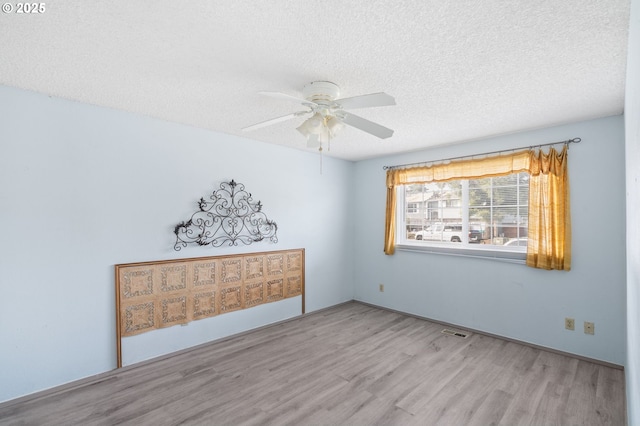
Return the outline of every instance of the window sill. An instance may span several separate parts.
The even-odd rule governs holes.
[[[396,244],[396,250],[403,251],[416,252],[443,255],[483,259],[495,260],[503,262],[521,264],[526,264],[526,252],[518,252],[493,249],[488,249],[456,247],[457,248],[441,246],[404,243]]]

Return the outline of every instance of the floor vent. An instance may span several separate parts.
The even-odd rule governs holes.
[[[464,332],[456,331],[448,329],[444,329],[441,333],[450,335],[463,338],[467,338],[468,336],[468,334]]]

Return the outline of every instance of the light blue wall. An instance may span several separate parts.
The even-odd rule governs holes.
[[[626,156],[627,231],[627,358],[626,373],[628,420],[629,425],[640,425],[640,219],[640,61],[640,0],[632,0],[631,4],[625,106]]]
[[[306,248],[306,299],[308,312],[353,299],[353,247],[347,235],[351,233],[353,163],[325,158],[321,176],[317,155],[121,112],[0,86],[0,214],[3,226],[0,250],[0,397],[2,401],[115,368],[115,313],[113,265],[122,263],[300,248]],[[263,211],[279,224],[279,244],[263,243],[231,248],[190,247],[179,252],[173,251],[173,227],[194,213],[198,198],[209,195],[221,182],[233,179],[242,183],[264,207]],[[168,340],[154,352],[167,352],[300,314],[300,303],[284,302],[215,317],[202,324],[166,329],[150,345]],[[135,359],[151,355],[135,353]]]
[[[618,116],[445,147],[382,159],[375,159],[356,163],[355,179],[357,215],[354,234],[356,242],[355,298],[362,301],[474,329],[621,365],[625,363],[625,220],[624,129],[622,116]],[[401,251],[392,256],[383,255],[383,238],[385,199],[385,174],[383,166],[444,158],[565,140],[580,136],[583,143],[571,146],[569,164],[570,169],[573,234],[573,266],[571,272],[538,270],[521,265],[490,260]],[[583,321],[595,322],[595,335],[585,335],[582,330]],[[564,329],[564,317],[573,317],[576,321],[576,332]],[[380,293],[377,286],[381,283],[385,285],[385,291]]]

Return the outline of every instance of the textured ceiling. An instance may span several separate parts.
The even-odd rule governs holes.
[[[0,84],[32,90],[50,95],[113,108],[305,150],[305,140],[295,129],[303,117],[245,134],[240,128],[301,109],[296,104],[258,95],[257,91],[277,91],[299,97],[304,84],[317,80],[328,80],[340,85],[343,97],[383,91],[396,97],[397,106],[359,109],[356,114],[396,130],[391,138],[382,140],[353,128],[345,128],[331,144],[331,157],[355,160],[623,113],[629,0],[561,0],[534,1],[462,0],[353,1],[237,0],[190,2],[158,0],[119,1],[51,0],[42,14],[0,13]]]

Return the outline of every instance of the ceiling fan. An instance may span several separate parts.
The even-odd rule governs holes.
[[[265,96],[299,103],[308,109],[299,111],[242,128],[243,131],[250,131],[292,119],[296,117],[307,115],[312,115],[296,129],[307,138],[307,146],[322,149],[323,143],[330,143],[331,138],[333,138],[345,124],[351,126],[382,139],[388,138],[393,135],[393,130],[346,111],[344,109],[353,109],[395,105],[395,98],[383,92],[337,99],[340,93],[340,86],[328,81],[314,81],[304,86],[302,93],[304,99],[278,92],[271,92],[263,91],[258,93]]]

